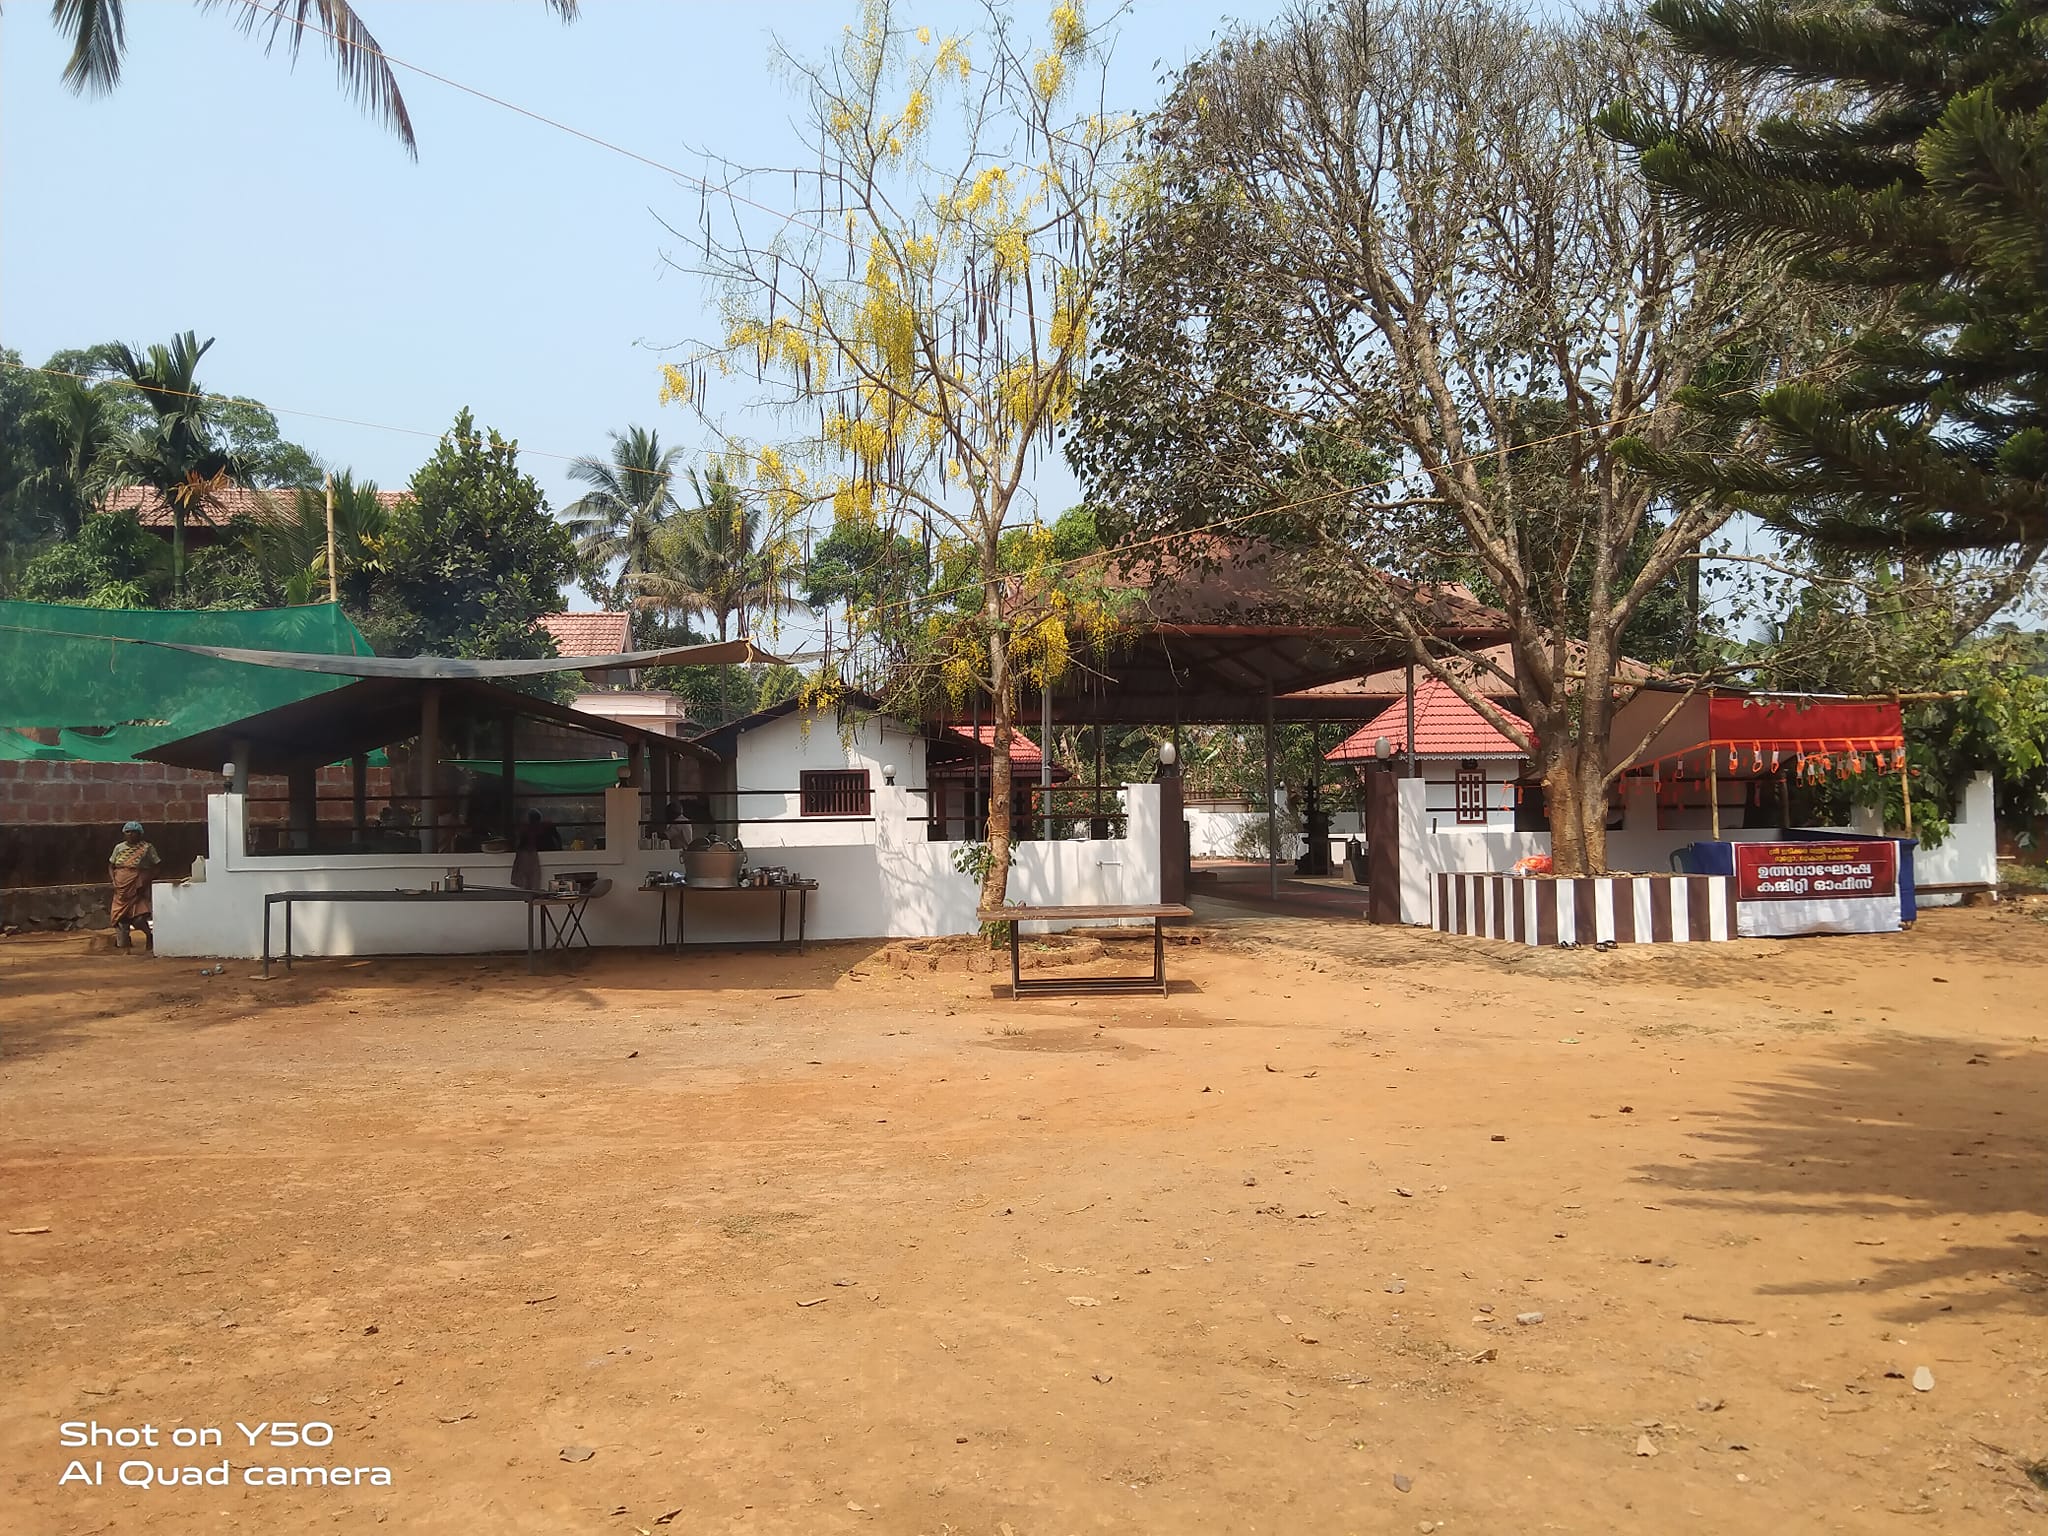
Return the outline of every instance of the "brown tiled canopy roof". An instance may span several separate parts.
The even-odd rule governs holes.
[[[1300,701],[1356,701],[1364,705],[1400,699],[1406,689],[1406,664],[1300,691],[1289,698]],[[1518,697],[1514,686],[1474,662],[1461,657],[1445,657],[1444,667],[1491,701],[1513,704]],[[1511,678],[1517,676],[1513,648],[1504,644],[1479,648],[1474,654],[1497,666]],[[1624,657],[1614,665],[1614,676],[1632,682],[1653,680],[1659,675],[1653,666]],[[1582,668],[1585,649],[1583,642],[1569,640],[1566,647],[1567,665]],[[1418,689],[1433,675],[1417,663],[1415,673]]]
[[[261,489],[235,485],[208,493],[202,504],[188,511],[186,522],[224,524],[238,517],[260,522],[289,517],[297,492],[288,488]],[[101,511],[134,511],[143,527],[161,530],[170,530],[174,522],[172,510],[161,494],[152,487],[130,486],[112,491],[101,504]],[[378,491],[379,500],[389,510],[410,499],[410,491]]]
[[[630,615],[624,612],[564,612],[542,615],[538,624],[553,637],[559,655],[566,657],[618,655],[632,650]]]

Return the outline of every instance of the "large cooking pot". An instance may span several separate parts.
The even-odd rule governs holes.
[[[715,846],[684,850],[683,863],[687,884],[694,886],[717,888],[736,886],[744,857],[743,851],[737,848]]]

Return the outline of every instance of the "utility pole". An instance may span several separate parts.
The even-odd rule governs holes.
[[[335,537],[335,511],[333,477],[331,471],[325,474],[323,480],[325,504],[326,536],[326,559],[330,603],[338,602]]]

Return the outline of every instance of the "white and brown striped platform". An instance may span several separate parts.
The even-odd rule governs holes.
[[[1721,875],[1654,876],[1650,875],[1556,878],[1496,874],[1440,873],[1434,877],[1431,925],[1439,931],[1508,940],[1536,947],[1614,943],[1723,942],[1735,936],[1734,881]]]

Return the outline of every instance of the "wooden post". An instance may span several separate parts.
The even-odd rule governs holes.
[[[359,849],[364,845],[366,839],[367,821],[366,815],[368,762],[366,753],[355,753],[351,759],[352,781],[352,844]]]
[[[421,698],[421,729],[416,763],[419,774],[422,816],[421,849],[426,852],[441,852],[438,822],[439,807],[440,709],[441,698],[439,684],[430,682],[424,687]]]
[[[1099,721],[1095,728],[1095,747],[1094,794],[1093,815],[1095,822],[1099,824],[1102,818],[1102,782],[1105,774],[1104,729]],[[1106,830],[1091,826],[1091,837],[1106,837]]]
[[[1711,811],[1711,839],[1717,841],[1721,839],[1720,810],[1718,796],[1718,746],[1710,746],[1709,751],[1707,780]]]
[[[1411,660],[1406,667],[1405,686],[1405,725],[1403,777],[1410,778],[1417,776],[1417,767],[1415,733],[1415,665]]]
[[[666,749],[655,752],[650,767],[648,834],[652,839],[665,833],[667,808],[672,796],[671,756]]]
[[[504,839],[513,852],[518,852],[518,807],[511,802],[514,791],[514,775],[519,769],[512,750],[518,727],[518,715],[499,715],[498,720],[498,783],[505,801],[499,815],[504,819]]]
[[[1265,779],[1265,793],[1268,805],[1268,822],[1269,844],[1268,857],[1269,879],[1269,896],[1277,901],[1278,891],[1277,809],[1275,774],[1274,708],[1273,691],[1270,682],[1265,690],[1264,753]]]
[[[1043,841],[1051,841],[1051,803],[1050,788],[1052,783],[1051,768],[1052,705],[1050,685],[1041,679],[1041,765],[1039,782],[1040,822],[1040,836]]]
[[[323,480],[325,503],[326,531],[326,553],[329,595],[328,599],[331,604],[338,602],[336,562],[335,515],[333,479],[332,473],[328,471]]]
[[[1909,775],[1909,766],[1904,760],[1904,755],[1902,749],[1902,763],[1900,773],[1904,812],[1904,831],[1908,837],[1913,836],[1914,827]]]

